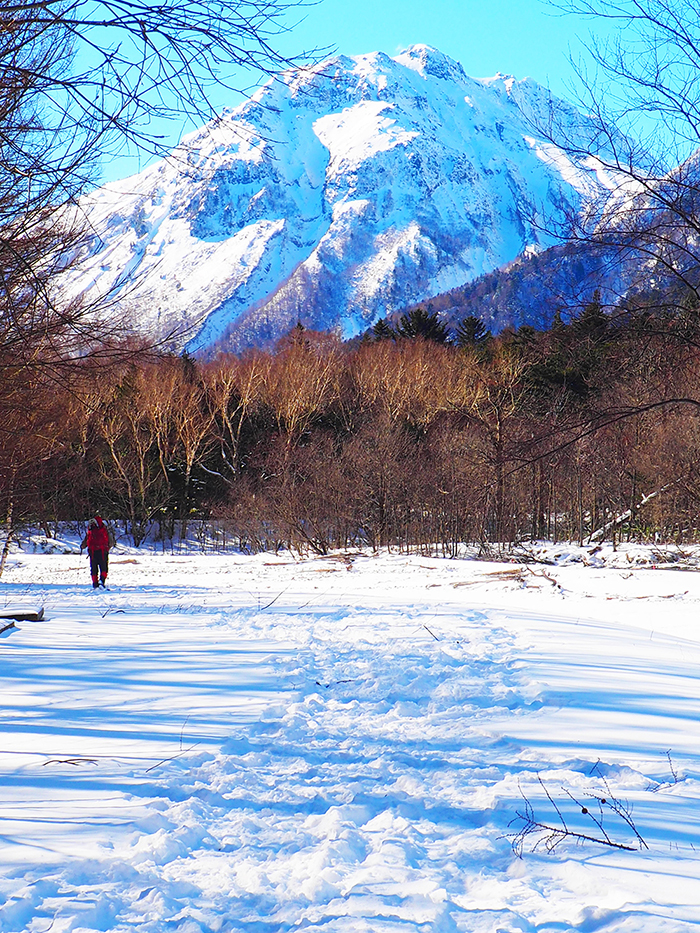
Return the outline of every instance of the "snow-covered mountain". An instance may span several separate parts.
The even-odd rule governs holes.
[[[67,287],[89,295],[117,288],[121,303],[139,328],[153,335],[176,334],[172,344],[195,352],[218,346],[236,350],[273,341],[300,321],[307,327],[338,330],[346,337],[360,332],[389,312],[463,284],[510,261],[524,251],[535,251],[552,244],[546,231],[586,199],[616,184],[593,159],[578,165],[534,129],[546,123],[553,108],[570,133],[589,133],[585,118],[534,82],[500,75],[489,79],[470,79],[460,65],[432,48],[416,45],[394,58],[379,52],[353,58],[337,56],[311,69],[293,71],[265,85],[249,100],[183,140],[171,157],[128,179],[99,189],[81,204],[94,234]]]

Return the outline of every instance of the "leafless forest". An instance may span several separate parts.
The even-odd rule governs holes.
[[[74,368],[60,387],[40,368],[14,386],[6,377],[1,469],[3,509],[9,524],[35,522],[51,531],[55,522],[80,520],[99,510],[138,544],[151,532],[168,544],[195,528],[210,527],[208,543],[250,549],[289,547],[321,553],[338,546],[383,546],[452,555],[463,541],[494,549],[531,539],[590,540],[633,538],[683,542],[697,541],[700,498],[700,372],[696,314],[628,313],[611,319],[593,304],[576,320],[541,333],[527,328],[493,337],[467,328],[458,342],[382,333],[350,344],[299,327],[274,350],[201,363],[188,358],[121,353],[109,368],[93,358]],[[13,410],[23,428],[12,431]]]

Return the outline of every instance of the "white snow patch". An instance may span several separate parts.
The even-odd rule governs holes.
[[[386,111],[394,110],[390,102],[366,100],[359,103],[336,114],[329,114],[316,120],[313,125],[315,134],[330,153],[329,171],[333,174],[348,171],[379,152],[387,151],[401,145],[405,145],[420,134],[414,131],[406,131],[398,125],[395,117],[384,115]]]

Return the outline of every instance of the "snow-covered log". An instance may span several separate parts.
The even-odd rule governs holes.
[[[603,526],[591,534],[589,540],[590,543],[603,540],[608,532],[615,528],[620,526],[627,521],[647,503],[671,487],[675,483],[669,483],[661,488],[643,497],[634,508],[630,508],[619,514],[612,519]]]

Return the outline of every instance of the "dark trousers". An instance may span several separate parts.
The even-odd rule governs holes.
[[[89,551],[90,563],[90,567],[93,585],[98,584],[98,575],[103,583],[107,576],[108,570],[108,551],[99,550]]]

